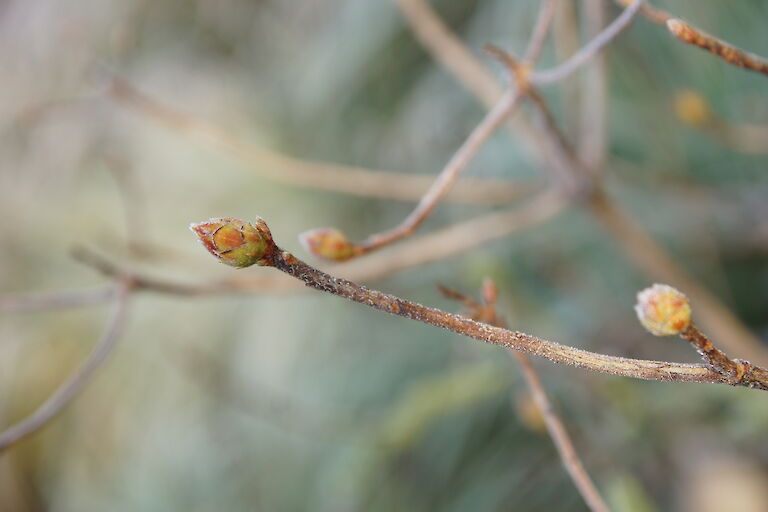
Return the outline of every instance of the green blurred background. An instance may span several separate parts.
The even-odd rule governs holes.
[[[414,205],[274,184],[228,155],[192,142],[119,105],[108,95],[105,76],[114,71],[170,106],[221,126],[253,143],[308,160],[436,174],[484,114],[483,107],[419,46],[393,2],[353,1],[8,0],[0,5],[0,278],[2,294],[90,289],[106,279],[70,258],[73,246],[87,244],[154,276],[194,284],[236,272],[215,263],[197,244],[186,225],[215,216],[264,217],[281,245],[307,259],[296,234],[313,227],[338,226],[357,240],[397,224]],[[187,298],[142,293],[132,301],[129,324],[117,350],[80,397],[47,428],[0,456],[0,511],[203,510],[419,511],[586,510],[531,407],[517,367],[502,350],[318,293],[302,292]],[[684,123],[675,112],[675,96],[684,89],[698,90],[716,116],[731,123],[768,126],[768,81],[676,41],[662,28],[640,18],[607,52],[609,86],[607,182],[611,194],[763,339],[768,335],[768,149],[746,152]],[[597,485],[617,511],[768,509],[768,401],[762,392],[711,385],[669,384],[622,379],[535,361]],[[514,328],[593,351],[636,357],[691,362],[698,358],[682,341],[653,338],[638,326],[632,308],[636,291],[649,284],[588,214],[572,209],[552,222],[446,260],[369,284],[397,295],[456,312],[458,306],[438,296],[436,282],[475,294],[484,276],[495,278],[501,290],[502,312]],[[0,426],[10,425],[32,411],[84,358],[106,322],[108,306],[0,316]],[[522,54],[539,4],[532,0],[435,1],[436,10],[500,79],[500,69],[480,51],[489,42]],[[671,0],[655,3],[755,53],[768,54],[768,2]],[[500,131],[467,170],[468,177],[540,180],[543,172],[507,131]],[[568,134],[575,137],[581,75],[545,91]],[[424,233],[487,212],[493,207],[442,204],[422,229]],[[581,2],[563,1],[556,28],[580,22]],[[557,51],[549,44],[542,64],[557,63]],[[606,1],[608,19],[620,11]]]

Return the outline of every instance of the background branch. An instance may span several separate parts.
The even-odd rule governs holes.
[[[16,443],[36,432],[47,424],[61,412],[84,388],[112,351],[123,329],[127,312],[127,305],[131,284],[127,282],[120,282],[115,295],[115,302],[113,314],[104,332],[91,353],[79,368],[41,405],[29,416],[16,424],[0,432],[0,452],[4,451]]]

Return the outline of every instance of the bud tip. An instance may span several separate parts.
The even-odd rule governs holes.
[[[656,284],[638,293],[637,298],[638,302],[635,308],[639,321],[648,331],[657,336],[668,336],[680,334],[686,330],[691,324],[691,308],[687,297],[681,292],[671,286],[660,284]]]
[[[274,248],[274,244],[269,229],[263,219],[259,218],[253,223],[249,223],[233,218],[213,218],[208,221],[200,223],[191,223],[189,227],[197,236],[206,249],[223,263],[238,268],[243,268],[254,264],[263,265],[270,265],[270,258]]]

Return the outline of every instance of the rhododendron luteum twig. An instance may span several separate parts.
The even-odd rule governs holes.
[[[303,282],[309,287],[345,298],[379,310],[439,327],[485,342],[545,357],[555,362],[577,366],[605,373],[643,379],[667,381],[725,383],[768,390],[768,381],[761,383],[742,381],[736,383],[705,365],[695,365],[658,361],[639,360],[594,353],[562,345],[517,331],[512,331],[488,325],[457,315],[431,308],[342,279],[326,274],[303,262],[277,246],[263,220],[257,219],[256,228],[263,238],[257,242],[243,234],[240,238],[243,244],[254,244],[241,250],[251,254],[251,260],[242,266],[254,265],[271,266]],[[203,223],[190,226],[209,252],[219,259],[225,259],[230,250],[237,249],[233,243],[237,237],[227,235],[225,245],[220,245],[215,236],[215,224],[231,227],[233,223],[230,219],[212,219]],[[236,220],[236,228],[246,223]]]

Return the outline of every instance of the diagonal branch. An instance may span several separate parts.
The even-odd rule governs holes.
[[[295,158],[252,144],[221,128],[174,109],[149,96],[124,79],[113,79],[111,94],[118,102],[172,131],[231,155],[251,169],[263,176],[274,181],[299,187],[312,188],[366,197],[374,197],[407,201],[419,200],[423,193],[433,183],[433,177],[392,171],[377,171],[361,168],[307,161]],[[451,201],[480,204],[509,203],[513,198],[527,193],[530,189],[523,185],[503,180],[493,180],[465,179],[445,198]]]
[[[559,0],[542,0],[536,22],[524,55],[523,61],[529,66],[533,66],[540,56],[550,29]]]
[[[115,289],[112,285],[73,292],[57,292],[24,294],[0,296],[0,314],[9,314],[28,313],[42,311],[90,306],[104,303],[115,295]]]
[[[555,83],[565,78],[578,69],[599,52],[629,26],[642,5],[644,0],[634,0],[634,2],[629,6],[609,25],[604,30],[567,60],[554,68],[536,72],[531,76],[531,82],[540,85]]]
[[[36,410],[29,416],[18,423],[0,432],[0,453],[42,428],[64,409],[83,389],[112,351],[123,329],[127,312],[127,302],[131,287],[131,282],[124,281],[118,285],[116,293],[114,311],[106,329],[89,356],[70,378],[66,381]]]
[[[471,133],[452,157],[421,199],[417,206],[406,219],[393,229],[373,235],[361,243],[350,242],[344,234],[336,230],[328,229],[312,230],[302,235],[302,242],[314,255],[336,261],[348,260],[369,253],[412,235],[427,219],[460,176],[485,143],[515,110],[524,92],[519,89],[511,89],[505,93],[499,101]]]

